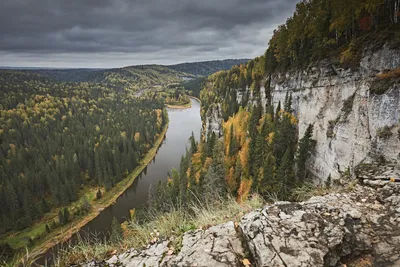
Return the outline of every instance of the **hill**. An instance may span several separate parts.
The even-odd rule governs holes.
[[[185,63],[167,66],[165,66],[174,70],[187,73],[198,76],[207,76],[218,71],[223,70],[227,70],[231,68],[236,65],[239,65],[246,62],[250,59],[226,59],[228,60],[223,60],[209,61],[199,62]]]
[[[115,79],[119,79],[118,83],[121,85],[129,85],[131,83],[138,83],[146,85],[155,84],[159,84],[171,82],[177,82],[181,81],[185,78],[192,78],[200,76],[207,76],[215,72],[222,70],[227,70],[234,66],[242,63],[246,63],[249,59],[228,59],[226,60],[221,60],[198,62],[183,63],[174,65],[139,65],[108,69],[82,68],[61,69],[57,68],[46,68],[0,67],[0,70],[17,70],[21,72],[38,74],[44,77],[59,81],[72,82],[81,82],[114,83]]]

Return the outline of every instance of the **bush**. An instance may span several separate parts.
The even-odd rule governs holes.
[[[385,127],[378,129],[377,134],[377,136],[381,139],[387,139],[391,137],[392,135],[392,127],[387,126],[383,126]]]
[[[359,66],[361,54],[360,51],[360,49],[357,49],[358,45],[357,46],[356,41],[352,41],[349,45],[340,55],[340,63],[343,67],[348,68],[355,68]]]
[[[336,125],[337,121],[338,120],[331,120],[327,123],[329,123],[328,128],[326,134],[327,137],[329,138],[333,138],[334,136],[334,129]]]
[[[400,68],[397,68],[390,71],[380,74],[378,74],[376,78],[372,83],[370,88],[370,92],[373,94],[380,95],[384,94],[391,86],[397,83],[400,83]]]

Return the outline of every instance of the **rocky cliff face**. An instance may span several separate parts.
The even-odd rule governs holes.
[[[206,229],[188,232],[184,235],[180,251],[174,252],[169,246],[169,240],[161,241],[141,251],[131,250],[120,255],[116,255],[104,262],[93,262],[85,266],[199,266],[270,266],[274,267],[339,266],[346,263],[350,266],[400,266],[400,172],[392,166],[367,166],[367,168],[358,170],[359,178],[371,186],[357,185],[353,188],[349,186],[343,191],[315,197],[301,203],[279,202],[243,216],[239,223],[229,222]]]
[[[343,172],[350,168],[351,170],[361,162],[372,162],[378,159],[395,162],[399,159],[400,145],[400,138],[397,133],[399,128],[400,110],[400,84],[394,84],[383,95],[375,95],[370,92],[371,84],[377,74],[386,70],[390,70],[400,67],[400,50],[393,50],[387,45],[374,53],[368,50],[363,54],[359,68],[355,70],[335,68],[332,64],[324,62],[304,70],[295,70],[283,73],[276,73],[271,77],[270,86],[275,107],[280,100],[283,104],[287,92],[292,93],[293,99],[293,108],[299,120],[299,132],[301,137],[309,124],[314,124],[314,138],[317,142],[316,151],[309,163],[309,170],[318,178],[324,180],[330,175],[335,179]],[[221,120],[220,112],[214,108],[208,112],[206,119],[206,129],[221,133]],[[266,103],[265,88],[261,87],[261,95],[263,107]],[[241,104],[244,92],[237,91],[237,101]],[[380,134],[384,127],[388,128],[392,134],[384,135]],[[250,98],[249,104],[253,104],[255,100],[251,91],[249,92]]]

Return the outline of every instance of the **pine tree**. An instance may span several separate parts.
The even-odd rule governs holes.
[[[279,101],[276,109],[275,118],[276,121],[279,121],[281,108],[281,102]]]
[[[207,139],[207,157],[211,157],[213,155],[213,151],[215,146],[216,140],[216,136],[215,132],[214,132],[210,133],[209,139],[208,137]]]
[[[235,166],[234,178],[236,182],[236,184],[239,188],[240,183],[241,183],[242,173],[243,172],[241,162],[240,157],[237,157],[236,163]],[[237,193],[237,190],[238,188],[236,188],[235,193]]]
[[[100,188],[99,188],[96,194],[96,199],[98,200],[102,198],[102,193]]]
[[[284,111],[290,113],[292,112],[292,93],[289,94],[287,91],[285,98],[284,107]]]
[[[64,219],[65,224],[69,222],[70,220],[70,214],[68,208],[64,208],[64,209],[63,213]]]
[[[238,146],[236,138],[234,134],[233,128],[233,124],[232,123],[230,129],[230,133],[229,150],[229,156],[233,156],[237,154],[238,150]]]
[[[205,190],[204,194],[208,196],[208,199],[216,198],[225,196],[226,191],[227,191],[225,179],[225,174],[224,153],[224,149],[222,141],[217,141],[215,145],[212,159],[212,163],[206,174],[204,178],[204,184]]]
[[[303,138],[299,141],[299,145],[297,153],[296,161],[297,165],[297,178],[299,182],[299,183],[303,183],[305,180],[307,176],[306,169],[306,162],[310,156],[313,149],[314,149],[315,145],[315,141],[311,139],[313,134],[313,125],[309,124],[304,134]]]
[[[47,202],[44,198],[41,198],[41,203],[40,207],[43,214],[48,213],[50,210],[50,208]]]
[[[285,200],[289,198],[290,196],[291,191],[294,187],[296,183],[295,184],[294,163],[293,156],[293,152],[291,152],[291,148],[289,147],[286,151],[282,159],[282,161],[278,169],[277,174],[277,180],[280,185],[280,188],[278,194],[279,198]]]
[[[197,145],[195,139],[193,131],[190,138],[190,140],[191,144],[190,149],[192,155],[196,153],[197,151]]]
[[[186,203],[188,181],[187,172],[188,166],[188,162],[186,158],[188,157],[188,151],[186,154],[187,156],[185,157],[181,156],[180,168],[179,181],[176,182],[179,182],[179,199],[182,205],[185,205]]]
[[[61,209],[60,209],[58,213],[58,219],[59,223],[61,226],[65,224],[64,214]]]
[[[260,183],[259,190],[262,196],[267,199],[269,196],[269,194],[277,194],[280,188],[280,184],[278,180],[277,182],[276,175],[276,163],[275,158],[272,153],[269,153],[266,157],[264,161],[263,170],[264,168],[263,176],[261,179]]]

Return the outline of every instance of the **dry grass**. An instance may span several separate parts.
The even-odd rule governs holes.
[[[131,248],[140,249],[144,247],[148,244],[160,240],[169,239],[171,242],[170,246],[174,248],[176,252],[179,251],[181,242],[183,235],[186,231],[197,229],[204,229],[214,225],[230,221],[238,221],[242,216],[250,211],[261,207],[265,204],[261,197],[257,195],[252,195],[249,199],[241,203],[237,202],[231,198],[224,200],[220,199],[212,203],[193,203],[189,209],[181,209],[177,208],[171,212],[162,214],[147,214],[149,217],[147,222],[143,223],[139,223],[132,221],[123,224],[124,232],[124,239],[117,243],[113,243],[99,240],[96,242],[81,239],[77,245],[71,246],[65,249],[56,257],[55,266],[67,266],[74,263],[82,263],[91,261],[95,259],[98,260],[106,259],[117,252],[120,253]]]
[[[322,196],[332,192],[336,191],[335,187],[329,187],[320,186],[310,183],[304,183],[301,187],[295,188],[292,192],[293,199],[298,202],[300,202],[305,201],[314,196]]]

